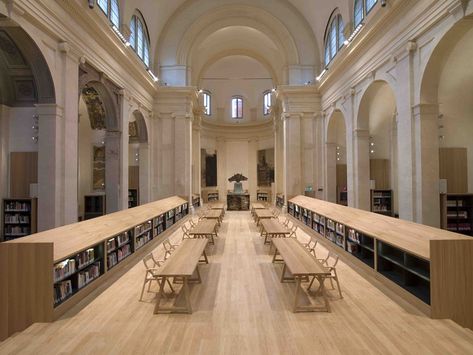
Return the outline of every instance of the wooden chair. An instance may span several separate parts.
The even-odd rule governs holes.
[[[169,239],[170,238],[166,238],[162,243],[163,246],[165,251],[164,258],[166,260],[178,246],[179,245],[172,244]]]
[[[342,298],[343,298],[336,269],[336,266],[338,262],[339,258],[339,256],[331,252],[330,251],[325,259],[316,259],[319,261],[326,267],[330,270],[330,275],[325,278],[331,279],[330,280],[330,282],[333,290],[335,288],[333,284],[333,280],[335,280],[337,284],[338,291],[341,299]],[[309,290],[315,278],[315,276],[310,283],[308,289]]]
[[[304,244],[304,247],[306,247],[312,255],[313,254],[315,258],[316,256],[315,249],[319,241],[311,239],[308,243]]]
[[[146,256],[142,260],[146,268],[145,277],[140,297],[140,301],[142,301],[145,288],[148,283],[148,292],[150,292],[151,285],[153,281],[156,281],[159,287],[161,287],[161,282],[163,281],[161,277],[156,276],[156,272],[159,267],[165,262],[163,261],[155,259],[152,253],[151,253]],[[174,290],[168,278],[167,283],[171,290],[174,294]]]
[[[190,230],[185,224],[181,226],[181,229],[183,233],[182,239],[192,239],[192,237],[189,233]]]
[[[282,223],[284,226],[289,228],[290,219],[287,217],[286,218]]]
[[[296,232],[298,228],[298,226],[297,225],[293,225],[290,229],[290,235],[289,233],[288,238],[296,238],[297,240],[297,236]]]
[[[273,216],[274,218],[278,219],[280,212],[279,210],[274,209],[272,210]]]

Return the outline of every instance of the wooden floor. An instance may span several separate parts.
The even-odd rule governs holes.
[[[344,299],[337,299],[337,291],[330,291],[332,313],[291,313],[295,284],[281,284],[279,280],[282,267],[271,263],[267,248],[258,234],[249,212],[227,212],[215,246],[209,246],[210,265],[200,265],[203,284],[191,286],[193,315],[153,315],[153,294],[146,295],[145,302],[138,302],[145,270],[140,262],[86,306],[79,305],[60,320],[50,324],[36,324],[0,344],[0,354],[30,353],[41,354],[108,354],[280,354],[414,354],[473,354],[473,332],[462,328],[449,320],[432,320],[405,305],[396,303],[342,262],[338,267]],[[319,245],[318,255],[324,256],[327,252]],[[178,232],[172,237],[179,240]]]

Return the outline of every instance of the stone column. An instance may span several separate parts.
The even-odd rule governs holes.
[[[219,196],[220,201],[226,202],[227,190],[226,164],[226,140],[222,137],[217,137],[216,142],[217,140],[217,180]]]
[[[325,164],[326,168],[326,173],[327,179],[325,189],[326,187],[326,193],[327,201],[337,203],[337,181],[336,166],[337,168],[336,150],[337,144],[328,142],[325,144],[326,160]]]
[[[355,207],[361,209],[369,211],[370,209],[370,170],[369,147],[369,134],[368,130],[356,129],[354,133],[355,163],[355,184],[356,196]]]
[[[201,196],[201,117],[195,117],[193,124],[193,134],[192,141],[193,145],[192,158],[192,163],[193,161],[192,168],[193,183],[192,190],[193,194],[197,194]]]
[[[291,114],[284,114],[283,122],[284,138],[284,171],[285,193],[286,199],[290,199],[302,193],[303,192],[302,181],[301,138],[301,114],[293,113]]]
[[[129,176],[129,117],[131,113],[130,110],[130,103],[125,94],[125,90],[121,90],[119,93],[119,101],[121,116],[119,119],[121,128],[121,140],[119,150],[120,154],[119,159],[119,193],[118,210],[128,209],[128,198]]]
[[[55,104],[37,104],[36,108],[39,119],[38,163],[38,231],[44,231],[62,225],[64,220],[65,209],[63,195],[64,197],[65,178],[63,158],[65,154],[64,145],[64,112],[62,108]],[[77,205],[77,199],[67,202]]]
[[[112,213],[120,210],[122,206],[121,189],[120,185],[121,167],[120,161],[121,151],[120,147],[122,142],[122,133],[118,131],[107,131],[105,135],[105,181],[106,203],[106,213]]]
[[[256,196],[258,184],[257,177],[257,159],[258,141],[258,137],[252,137],[248,142],[248,173],[249,171],[248,178],[249,183],[248,188],[250,196],[250,201],[256,201]]]
[[[438,129],[438,105],[428,104],[423,104],[413,107],[413,114],[415,125],[415,156],[416,168],[415,172],[416,176],[416,222],[436,227],[440,227],[439,177],[439,152]]]
[[[140,143],[139,148],[139,190],[140,204],[145,204],[151,202],[150,195],[150,169],[151,165],[150,158],[150,152],[149,143]]]
[[[316,130],[314,122],[314,114],[303,114],[301,122],[301,129],[300,133],[302,141],[301,162],[302,177],[301,186],[301,194],[305,188],[310,185],[315,190],[317,190],[316,183],[316,170],[315,163],[316,159],[315,148],[315,136]]]
[[[188,199],[190,205],[192,201],[192,122],[193,116],[185,112],[173,113],[174,125],[174,161],[175,173],[174,171],[175,179],[175,194],[187,199]]]
[[[315,154],[314,161],[314,189],[316,193],[316,197],[323,200],[326,192],[327,186],[325,182],[325,171],[324,167],[326,163],[326,158],[324,152],[325,133],[324,132],[324,121],[323,116],[320,112],[314,114],[315,137],[314,154]]]
[[[9,171],[9,122],[10,108],[4,105],[0,105],[0,199],[9,197],[8,173]],[[3,212],[3,203],[0,207],[0,212]],[[0,231],[0,236],[4,232]],[[3,216],[3,213],[0,214]]]

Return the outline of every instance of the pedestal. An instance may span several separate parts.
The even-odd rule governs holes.
[[[249,210],[250,200],[250,195],[248,194],[227,194],[227,210],[232,211],[236,211]]]

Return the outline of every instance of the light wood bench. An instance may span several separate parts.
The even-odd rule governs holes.
[[[258,203],[253,203],[251,206],[251,213],[254,217],[255,210],[260,209],[267,209],[267,207],[262,203],[256,202]]]
[[[208,242],[208,239],[184,239],[175,251],[164,264],[161,268],[157,269],[156,274],[157,277],[162,277],[162,280],[157,298],[156,304],[154,310],[154,314],[166,312],[192,313],[192,309],[190,301],[189,288],[188,283],[193,282],[200,283],[201,279],[198,267],[201,257],[204,256],[204,262],[209,263],[205,253],[205,249]],[[183,285],[182,289],[177,297],[173,306],[169,307],[160,307],[161,298],[164,296],[164,285],[169,278],[177,278],[182,279]],[[184,298],[184,306],[179,305],[180,298]],[[195,278],[191,277],[196,274]]]
[[[204,219],[200,221],[199,220],[198,224],[187,233],[195,238],[207,238],[209,239],[211,244],[214,244],[214,237],[217,237],[217,229],[218,221],[214,219]]]
[[[314,311],[325,311],[330,312],[330,306],[326,295],[324,283],[326,278],[330,276],[330,271],[325,267],[314,257],[294,238],[277,238],[272,240],[273,244],[276,248],[275,255],[279,252],[284,262],[281,278],[281,282],[296,281],[296,288],[293,309],[294,312]],[[318,281],[320,286],[316,293],[320,293],[323,298],[325,306],[316,306],[312,304],[308,305],[299,305],[299,295],[301,288],[301,281],[310,277],[315,277]],[[292,276],[286,276],[286,271],[289,271]]]
[[[220,225],[223,218],[223,210],[219,209],[211,209],[205,213],[203,217],[206,219],[213,219],[217,221],[218,223],[218,225]]]

